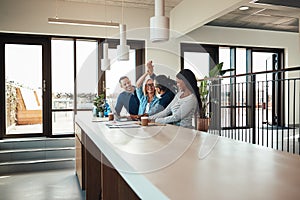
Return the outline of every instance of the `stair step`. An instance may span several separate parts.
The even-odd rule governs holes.
[[[73,149],[74,151],[75,147],[60,147],[58,148],[36,148],[28,149],[30,148],[23,149],[7,150],[0,150],[0,154],[9,153],[13,153],[28,152],[46,151],[50,151],[65,150],[71,150]]]
[[[31,161],[17,161],[2,163],[0,163],[0,175],[6,175],[11,174],[28,172],[37,171],[49,170],[62,169],[74,169],[75,167],[75,158],[67,158],[63,159],[47,159]]]
[[[4,162],[0,163],[0,166],[9,165],[27,164],[42,163],[56,162],[67,161],[75,160],[75,158],[61,158],[59,159],[50,159],[34,160],[22,161],[18,161]]]
[[[75,168],[75,137],[65,138],[48,138],[42,137],[40,138],[26,138],[8,139],[0,140],[0,175],[4,175],[18,173],[56,169],[66,169]]]
[[[0,140],[0,150],[23,149],[28,148],[38,148],[57,147],[74,147],[75,145],[75,141],[74,137],[69,137],[71,138],[30,138],[12,139],[8,139]]]
[[[32,160],[49,159],[54,158],[52,159],[59,158],[74,158],[75,156],[75,147],[61,147],[59,148],[47,148],[27,149],[6,150],[0,150],[0,163],[3,162],[16,161],[21,160],[19,161],[26,160]]]

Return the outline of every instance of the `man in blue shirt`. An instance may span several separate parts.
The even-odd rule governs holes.
[[[124,91],[119,94],[115,108],[116,113],[119,117],[121,111],[124,106],[126,110],[130,115],[136,115],[138,114],[139,106],[139,99],[138,99],[135,91],[135,87],[131,85],[131,82],[127,76],[123,76],[119,79],[120,87],[124,89]]]

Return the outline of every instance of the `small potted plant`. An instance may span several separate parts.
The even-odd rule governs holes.
[[[104,117],[104,112],[106,108],[106,102],[104,97],[106,96],[103,94],[99,94],[101,95],[96,96],[93,101],[93,104],[95,108],[94,115],[100,117]]]

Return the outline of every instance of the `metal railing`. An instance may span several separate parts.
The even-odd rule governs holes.
[[[238,75],[234,76],[225,76],[210,81],[210,110],[212,113],[211,123],[209,132],[213,134],[217,134],[221,136],[266,147],[288,152],[300,155],[299,141],[300,125],[300,67],[296,67],[283,70],[269,71]]]

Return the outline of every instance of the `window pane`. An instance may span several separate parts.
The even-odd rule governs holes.
[[[5,44],[5,62],[6,108],[6,134],[35,133],[42,133],[42,94],[42,45]]]
[[[51,44],[52,46],[52,109],[73,109],[74,95],[74,58],[73,41],[69,40],[52,40]]]
[[[97,93],[98,75],[97,76],[98,68],[98,51],[97,49],[98,45],[97,41],[82,41],[76,40],[76,60],[77,74],[76,78],[77,88],[77,109],[92,109],[93,104],[92,103],[93,99]]]
[[[73,109],[74,107],[74,42],[71,40],[51,40],[52,60],[52,109],[55,109],[52,112],[52,134],[55,135],[59,134],[72,133],[74,132],[73,119],[74,111],[64,112],[58,111],[56,110]]]
[[[246,49],[244,48],[237,48],[236,51],[236,74],[245,74],[246,72]]]
[[[231,53],[231,51],[229,47],[220,47],[219,50],[219,61],[220,63],[223,62],[223,66],[222,70],[230,69],[231,63],[230,64],[231,56],[230,51]],[[225,78],[223,79],[222,80],[222,84],[230,84],[230,78]],[[230,75],[229,71],[228,73],[224,74],[224,76],[228,76]]]
[[[185,69],[189,69],[193,71],[197,79],[202,79],[209,74],[209,53],[195,52],[184,52],[184,67]]]
[[[273,90],[272,92],[274,82],[271,80],[273,80],[273,76],[272,72],[267,74],[260,74],[256,75],[257,86],[256,89],[256,93],[258,97],[258,102],[256,106],[258,115],[259,115],[259,120],[257,120],[257,124],[262,124],[260,123],[267,122],[273,124],[273,112],[272,108]],[[254,52],[252,53],[253,59],[253,72],[256,72],[273,70],[273,54],[275,53],[267,52]]]
[[[70,133],[68,134],[73,134],[74,132],[74,126],[73,122],[74,116],[74,112],[72,111],[57,112],[53,111],[52,114],[52,123],[53,135],[63,134]]]

